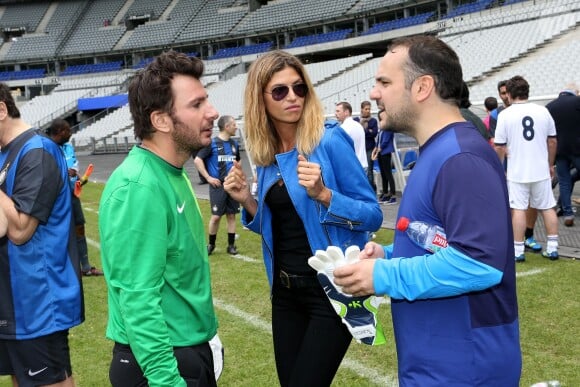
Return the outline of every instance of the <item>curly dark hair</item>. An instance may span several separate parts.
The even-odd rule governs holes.
[[[131,81],[128,88],[129,105],[134,124],[135,137],[141,139],[150,138],[155,129],[152,124],[150,118],[152,112],[157,111],[171,113],[174,101],[171,86],[171,82],[175,75],[185,75],[200,79],[203,73],[204,67],[202,60],[171,50],[161,54],[135,76]]]

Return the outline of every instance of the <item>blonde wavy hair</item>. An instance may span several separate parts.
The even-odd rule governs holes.
[[[313,85],[302,64],[297,57],[285,52],[277,50],[265,54],[257,59],[249,68],[244,97],[244,132],[246,149],[256,165],[265,166],[273,164],[275,160],[275,156],[278,152],[280,140],[267,111],[264,100],[264,90],[274,74],[288,67],[294,68],[308,88],[308,92],[305,98],[303,112],[298,124],[296,136],[296,146],[299,153],[309,155],[321,140],[324,132],[324,116],[322,104],[315,93]]]

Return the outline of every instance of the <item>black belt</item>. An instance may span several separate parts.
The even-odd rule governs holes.
[[[290,274],[280,269],[279,274],[280,282],[282,286],[289,289],[294,288],[303,288],[316,287],[320,286],[317,277],[313,276],[308,276],[296,275]]]

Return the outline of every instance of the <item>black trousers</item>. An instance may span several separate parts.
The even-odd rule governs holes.
[[[340,364],[350,344],[352,338],[351,334],[335,312],[325,294],[320,286],[294,289],[289,289],[282,286],[279,282],[275,280],[272,297],[272,322],[275,359],[279,380],[282,387],[317,387],[330,386]]]
[[[383,194],[393,196],[395,196],[396,192],[395,184],[394,179],[392,172],[391,161],[391,153],[386,153],[388,154],[378,156],[378,159],[381,176]]]
[[[185,380],[188,387],[213,387],[217,386],[214,373],[212,352],[208,343],[198,345],[185,347],[174,347],[174,354],[177,360],[179,373]],[[129,346],[124,344],[115,343],[113,350],[113,356],[109,371],[109,379],[113,387],[146,387],[149,385]]]

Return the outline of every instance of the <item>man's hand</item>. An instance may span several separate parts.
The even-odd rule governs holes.
[[[208,175],[208,176],[206,179],[208,183],[209,184],[215,188],[218,188],[222,186],[222,181],[221,183],[220,179],[216,178],[213,177]]]
[[[360,260],[364,259],[375,258],[384,258],[385,256],[385,252],[382,245],[379,244],[375,242],[368,242],[362,251],[360,251],[359,258]]]
[[[368,258],[369,259],[364,259],[354,264],[337,268],[334,272],[334,283],[342,288],[343,292],[347,294],[351,294],[355,296],[366,296],[375,294],[373,279],[373,272],[376,259]]]
[[[343,289],[333,283],[334,273],[340,267],[348,267],[353,266],[353,262],[357,262],[359,258],[360,250],[357,246],[349,246],[343,255],[341,248],[334,246],[329,246],[326,251],[318,250],[315,255],[309,259],[308,264],[318,272],[317,277],[334,309],[353,336],[358,341],[370,345],[377,345],[385,343],[384,335],[381,327],[376,318],[377,311],[381,301],[373,295],[362,297],[353,297],[345,293]]]

